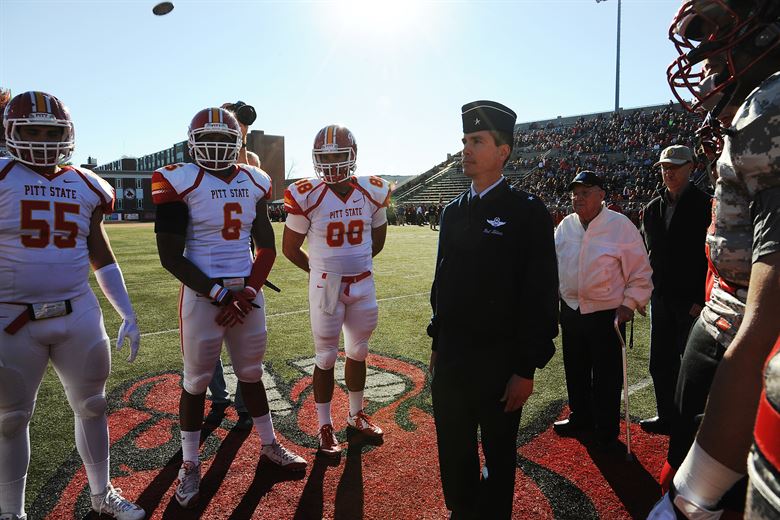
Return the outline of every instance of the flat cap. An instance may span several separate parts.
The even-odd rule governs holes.
[[[505,132],[511,134],[513,133],[516,120],[516,113],[509,108],[497,102],[484,100],[480,100],[463,105],[462,110],[463,133],[466,134],[484,130]]]

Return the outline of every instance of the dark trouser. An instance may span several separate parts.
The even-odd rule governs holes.
[[[653,380],[656,399],[658,416],[665,421],[670,421],[674,415],[674,396],[682,357],[690,330],[695,318],[690,315],[690,303],[668,299],[654,293],[652,297],[651,312],[651,334],[649,371]]]
[[[715,372],[725,352],[725,348],[708,334],[699,317],[695,322],[691,330],[683,356],[675,394],[675,416],[673,420],[667,459],[671,466],[678,469],[695,439]]]
[[[614,329],[615,309],[600,311],[584,314],[570,308],[565,302],[561,301],[560,323],[562,334],[562,347],[567,390],[572,421],[584,424],[594,424],[599,438],[603,440],[612,440],[618,436],[622,382],[622,359],[620,342]],[[625,335],[625,325],[621,325],[621,332]]]
[[[504,367],[498,366],[488,369],[477,366],[467,367],[457,364],[436,368],[432,384],[432,393],[442,485],[447,508],[452,511],[454,519],[511,519],[512,515],[517,453],[517,437],[522,410],[510,413],[503,412],[504,404],[500,401],[511,373]],[[478,427],[481,433],[482,447],[490,477],[481,486],[477,432]]]

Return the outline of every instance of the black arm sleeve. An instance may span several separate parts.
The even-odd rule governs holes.
[[[553,223],[549,213],[543,203],[537,200],[532,206],[529,216],[528,232],[525,237],[528,251],[532,252],[525,266],[525,270],[520,280],[520,293],[524,295],[527,301],[521,302],[518,319],[520,324],[520,344],[516,351],[514,372],[524,378],[532,379],[536,368],[543,368],[553,356],[555,351],[553,340],[558,334],[559,287]]]
[[[168,233],[185,236],[189,218],[189,213],[187,205],[181,201],[175,201],[161,204],[157,206],[155,221],[155,233]]]

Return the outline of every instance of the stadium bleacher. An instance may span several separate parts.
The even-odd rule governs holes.
[[[673,144],[694,145],[694,133],[701,122],[701,117],[683,110],[677,103],[562,118],[516,125],[514,153],[505,167],[504,175],[516,185],[542,198],[552,213],[565,215],[570,209],[567,185],[577,170],[590,168],[605,177],[608,204],[614,209],[619,209],[636,220],[640,209],[654,196],[660,183],[658,172],[652,168],[662,149]],[[448,160],[406,183],[395,192],[393,198],[396,209],[445,204],[469,187],[471,181],[462,173],[460,152],[451,156]],[[694,175],[695,181],[707,177],[700,168]]]

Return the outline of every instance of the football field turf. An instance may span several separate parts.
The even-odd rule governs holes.
[[[143,336],[137,360],[132,365],[126,362],[127,350],[112,355],[112,370],[107,389],[108,393],[129,381],[141,380],[149,375],[182,370],[178,332],[177,303],[180,283],[159,265],[152,224],[122,224],[106,226],[115,254],[122,268]],[[427,365],[431,342],[424,332],[430,316],[429,293],[433,272],[438,233],[425,227],[409,226],[404,227],[390,226],[384,251],[375,260],[375,275],[380,312],[379,323],[370,343],[370,352],[403,360],[423,368]],[[312,357],[313,349],[308,313],[306,274],[281,256],[282,224],[274,224],[279,254],[269,279],[283,290],[281,294],[265,289],[269,338],[266,362],[273,367],[274,376],[290,385],[302,374],[295,362]],[[27,500],[29,505],[74,450],[72,414],[56,374],[50,367],[40,388],[31,428],[32,457],[27,487]],[[647,370],[648,354],[648,319],[637,317],[633,350],[629,351],[629,383],[632,387],[631,414],[635,420],[654,415],[655,405]],[[566,396],[559,337],[555,356],[544,370],[537,371],[534,393],[524,409],[522,425],[526,426],[543,418],[549,423],[549,410],[559,409]],[[106,326],[113,347],[120,319],[95,284],[93,276],[91,282],[103,308]],[[430,395],[427,388],[422,392],[422,406],[429,409]],[[122,462],[117,453],[112,453],[112,463]],[[465,300],[462,305],[480,305]],[[310,452],[305,457],[311,461]]]

